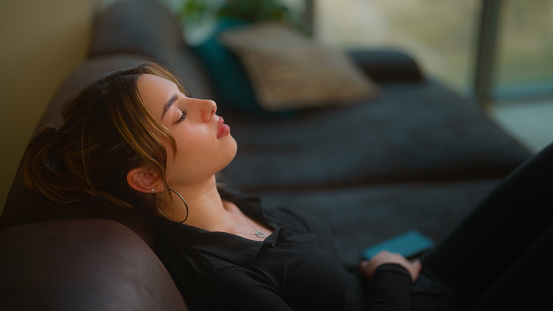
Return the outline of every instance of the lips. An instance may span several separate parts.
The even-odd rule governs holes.
[[[218,126],[218,130],[217,137],[218,139],[229,134],[230,132],[230,127],[226,124],[224,124],[224,119],[221,117],[219,117]]]

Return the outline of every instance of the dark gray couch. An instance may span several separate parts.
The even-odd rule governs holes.
[[[417,229],[436,240],[442,237],[505,176],[529,157],[530,153],[501,130],[482,113],[475,103],[455,93],[429,77],[424,77],[415,61],[403,52],[379,50],[350,52],[351,59],[380,85],[380,97],[352,106],[302,110],[290,118],[252,115],[231,109],[214,91],[203,65],[183,39],[181,28],[168,9],[155,0],[122,0],[97,16],[88,57],[59,88],[38,127],[46,123],[61,125],[60,111],[63,101],[85,84],[113,70],[133,65],[146,59],[154,59],[172,68],[195,97],[217,99],[219,114],[223,115],[239,145],[238,157],[222,173],[222,178],[234,188],[259,197],[268,208],[284,205],[310,213],[326,222],[335,234],[340,254],[345,266],[356,266],[363,247],[412,229]],[[160,300],[155,287],[126,278],[116,278],[122,261],[102,262],[102,269],[98,268],[80,277],[81,286],[73,291],[61,283],[68,278],[56,278],[57,270],[35,264],[37,249],[70,265],[77,265],[87,273],[87,256],[72,257],[73,250],[79,247],[67,242],[54,250],[52,245],[43,241],[43,236],[52,236],[45,241],[75,241],[73,236],[103,231],[96,237],[98,241],[111,240],[106,234],[134,235],[136,248],[154,261],[147,246],[150,241],[147,233],[139,232],[129,219],[89,202],[67,205],[55,204],[28,190],[23,183],[20,169],[9,194],[0,222],[0,249],[6,250],[0,258],[0,279],[18,278],[9,265],[22,265],[18,271],[42,272],[39,288],[55,285],[60,292],[57,303],[75,307],[92,286],[95,299],[85,301],[100,304],[114,298],[90,280],[105,272],[115,274],[106,277],[126,288],[135,288],[127,293],[145,301],[144,306]],[[4,298],[42,301],[32,291],[24,289],[34,279],[30,276],[24,284],[3,282],[1,292],[12,292]],[[26,248],[10,254],[18,241],[34,241],[35,248]],[[108,257],[117,247],[103,250],[82,250],[96,253],[104,250]],[[163,283],[158,290],[167,286],[167,275],[155,281]],[[154,291],[153,296],[137,294],[145,291]],[[133,269],[143,269],[144,265],[132,264]]]

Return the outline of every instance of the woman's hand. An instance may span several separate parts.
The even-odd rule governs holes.
[[[368,261],[361,262],[360,267],[364,274],[371,280],[374,272],[380,265],[391,263],[400,265],[407,269],[411,276],[413,283],[418,277],[422,266],[421,262],[417,260],[413,262],[408,261],[408,260],[399,254],[386,251],[381,251]]]

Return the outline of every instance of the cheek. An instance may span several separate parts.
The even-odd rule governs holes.
[[[235,156],[237,148],[235,139],[230,136],[218,141],[216,135],[209,127],[205,128],[194,128],[176,132],[174,134],[177,145],[178,151],[176,155],[172,154],[172,150],[168,149],[167,177],[169,183],[184,183],[189,182],[210,176],[217,173],[229,164]]]
[[[172,164],[182,169],[184,167],[197,165],[214,153],[212,141],[209,140],[209,135],[200,129],[187,129],[189,130],[184,130],[174,133],[175,139],[177,146],[177,154],[175,155],[170,151],[171,156],[168,156],[168,167]]]
[[[202,129],[192,128],[187,129],[183,127],[183,129],[175,134],[175,139],[177,144],[178,152],[177,158],[178,157],[184,154],[189,156],[195,154],[200,154],[208,149],[209,143],[210,143],[207,135]]]

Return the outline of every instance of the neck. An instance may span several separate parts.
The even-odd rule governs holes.
[[[216,185],[215,176],[202,183],[191,185],[176,186],[170,187],[182,196],[188,206],[188,217],[185,224],[212,231],[215,230],[226,222],[227,212],[219,193]],[[178,196],[172,193],[172,203],[165,193],[159,193],[157,197],[158,206],[166,217],[175,221],[180,221],[187,217],[187,213],[186,208]]]

